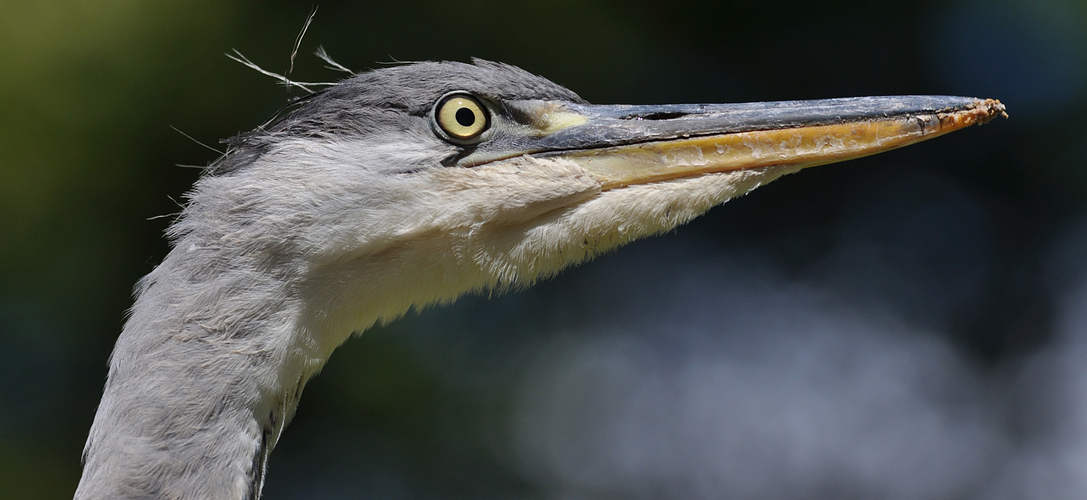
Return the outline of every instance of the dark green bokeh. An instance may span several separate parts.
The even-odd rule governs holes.
[[[390,61],[484,58],[508,62],[553,79],[597,103],[719,102],[897,94],[961,94],[1004,99],[1013,118],[891,154],[787,177],[680,230],[682,242],[713,250],[742,246],[768,259],[787,276],[815,276],[838,228],[859,227],[880,244],[917,243],[902,227],[911,217],[865,217],[873,203],[895,213],[896,203],[940,201],[942,184],[970,194],[984,218],[950,256],[921,254],[920,268],[951,289],[970,279],[982,290],[967,300],[931,303],[923,292],[898,308],[907,317],[947,317],[933,328],[981,366],[1001,367],[1047,344],[1056,297],[1041,275],[1052,248],[1087,207],[1087,168],[1083,161],[1087,10],[1080,2],[761,2],[477,1],[449,2],[407,0],[387,3],[336,2],[322,3],[295,62],[294,79],[320,82],[339,77],[310,55],[320,43],[339,62],[358,71]],[[261,123],[289,99],[288,91],[222,55],[234,48],[271,71],[286,71],[292,43],[312,5],[287,2],[151,2],[109,0],[8,2],[0,21],[0,273],[0,498],[70,498],[80,474],[79,456],[105,378],[107,358],[124,319],[132,285],[168,252],[161,235],[200,169],[217,156],[170,127],[209,145]],[[621,274],[585,271],[597,261],[526,292],[491,298],[471,297],[450,308],[418,314],[348,342],[307,390],[296,419],[272,458],[267,498],[318,495],[393,497],[536,497],[540,487],[510,467],[486,422],[503,418],[520,356],[561,329],[601,318],[608,298],[592,297],[573,310],[560,298],[584,292],[587,281],[622,280]],[[668,245],[648,242],[638,249],[650,256]],[[880,200],[865,199],[864,192],[891,193]],[[841,286],[868,288],[863,277]],[[334,483],[361,473],[370,479]],[[904,179],[910,188],[887,190]]]

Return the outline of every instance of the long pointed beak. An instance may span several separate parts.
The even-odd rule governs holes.
[[[719,172],[787,165],[803,168],[866,156],[915,143],[1007,114],[1002,104],[997,100],[946,96],[896,96],[737,104],[637,106],[613,105],[590,105],[544,101],[519,101],[512,103],[513,109],[531,124],[532,132],[505,136],[505,157],[523,154],[545,157],[561,157],[575,162],[600,179],[606,189]],[[482,151],[463,159],[478,164],[498,159]]]

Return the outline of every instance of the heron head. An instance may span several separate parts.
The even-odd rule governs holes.
[[[306,98],[276,122],[234,139],[230,150],[196,186],[189,209],[173,230],[176,238],[230,243],[261,267],[298,277],[302,295],[320,296],[321,315],[352,331],[403,313],[408,308],[451,299],[469,290],[524,284],[632,240],[671,229],[722,202],[795,170],[895,148],[989,119],[1004,112],[1000,103],[969,98],[913,96],[716,105],[594,106],[555,83],[509,65],[476,60],[472,63],[430,62],[394,66],[360,74]],[[365,302],[366,317],[351,312]]]

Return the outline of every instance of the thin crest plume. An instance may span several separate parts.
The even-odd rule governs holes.
[[[227,57],[248,67],[266,76],[268,76],[278,81],[283,85],[289,88],[294,87],[298,88],[310,94],[317,92],[309,87],[329,87],[338,85],[340,82],[301,82],[293,80],[284,75],[267,70],[252,62],[236,49],[232,49],[233,54],[227,53]],[[317,55],[327,62],[332,60]]]

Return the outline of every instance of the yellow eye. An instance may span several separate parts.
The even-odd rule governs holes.
[[[439,127],[452,138],[458,140],[469,140],[474,139],[486,131],[489,125],[489,115],[481,103],[474,98],[463,94],[455,94],[444,98],[437,106],[435,110],[435,119]]]

